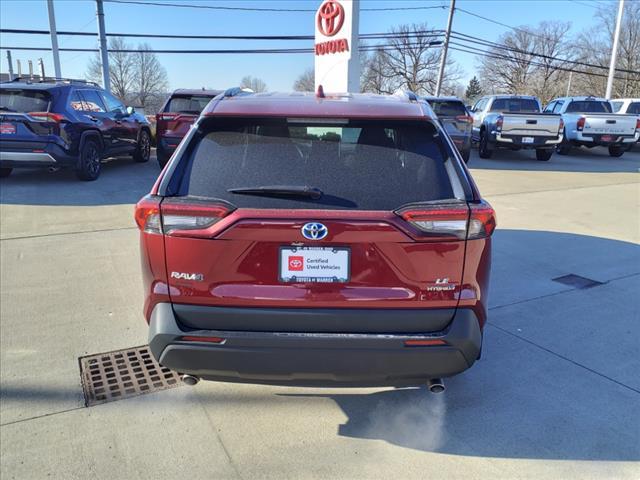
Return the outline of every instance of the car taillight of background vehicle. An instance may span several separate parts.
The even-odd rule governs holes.
[[[205,204],[201,203],[190,203],[179,200],[165,200],[161,205],[159,199],[147,195],[137,203],[135,213],[135,219],[140,230],[147,233],[162,234],[170,236],[176,236],[200,238],[209,238],[212,234],[208,229],[232,211],[228,206],[216,203]]]
[[[489,237],[496,228],[495,212],[489,204],[484,202],[479,204],[473,204],[469,207],[465,206],[445,208],[407,208],[397,212],[403,219],[420,230],[430,239],[434,238],[466,239],[476,239]]]
[[[580,117],[577,121],[577,130],[579,131],[583,131],[585,124],[586,120],[585,117]]]
[[[44,112],[29,112],[28,115],[40,121],[59,123],[67,120],[65,116],[61,114],[56,113]]]
[[[471,124],[473,121],[473,117],[472,117],[468,115],[459,115],[455,117],[456,121],[463,123]]]
[[[640,118],[638,118],[636,122],[636,131],[640,131]]]
[[[561,118],[559,122],[558,134],[562,134],[564,130],[564,122],[562,118]]]
[[[504,118],[501,114],[500,116],[497,117],[496,122],[496,130],[499,132],[503,131],[502,130]]]

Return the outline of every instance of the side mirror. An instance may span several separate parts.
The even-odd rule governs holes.
[[[135,113],[135,111],[134,107],[130,106],[126,107],[126,114],[130,116],[131,115],[134,113]]]

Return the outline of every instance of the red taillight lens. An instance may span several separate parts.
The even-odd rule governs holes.
[[[140,200],[136,205],[135,210],[135,220],[140,230],[149,233],[154,233],[158,234],[162,233],[160,213],[160,200],[159,198],[148,195]]]
[[[564,122],[562,118],[561,117],[559,124],[558,134],[559,133],[563,133],[564,129]]]
[[[470,217],[467,238],[472,239],[485,238],[491,236],[497,225],[495,212],[491,206],[486,202],[484,201],[478,204],[472,204],[470,207]]]
[[[156,120],[159,121],[165,121],[177,119],[176,118],[180,115],[176,113],[160,113],[156,115]]]
[[[640,117],[639,117],[636,122],[636,130],[640,131]]]
[[[170,198],[163,202],[161,208],[163,232],[167,235],[173,236],[206,237],[211,236],[207,229],[229,214],[232,209],[228,206],[220,203],[204,202],[200,202],[191,200],[187,201],[176,198]]]
[[[489,237],[496,228],[495,213],[488,203],[484,202],[470,206],[427,208],[407,208],[396,213],[420,230],[426,237],[444,239],[475,239]]]
[[[585,117],[580,117],[577,122],[577,130],[579,131],[583,131],[585,125],[585,121],[586,121]]]
[[[458,122],[466,123],[471,124],[473,121],[473,117],[466,115],[460,115],[455,117]]]
[[[66,120],[65,116],[61,114],[56,113],[44,112],[29,112],[28,115],[41,121],[45,121],[50,122],[59,123]]]
[[[504,119],[501,115],[497,117],[496,122],[496,129],[497,131],[501,131],[503,126]]]

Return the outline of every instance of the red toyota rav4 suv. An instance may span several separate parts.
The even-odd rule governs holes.
[[[204,110],[149,194],[137,204],[135,217],[140,230],[146,314],[151,352],[162,365],[182,373],[187,384],[202,379],[243,382],[308,385],[415,385],[463,372],[479,358],[486,315],[494,210],[484,202],[451,140],[435,119],[429,105],[412,94],[389,96],[350,94],[320,97],[309,94],[244,94],[235,88],[218,97]]]

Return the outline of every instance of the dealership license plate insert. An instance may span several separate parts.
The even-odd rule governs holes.
[[[320,283],[343,283],[349,281],[350,273],[350,248],[346,247],[282,246],[279,252],[279,281],[286,283],[296,282],[301,283],[307,282]]]
[[[523,137],[522,139],[522,143],[529,144],[534,143],[534,137]]]

